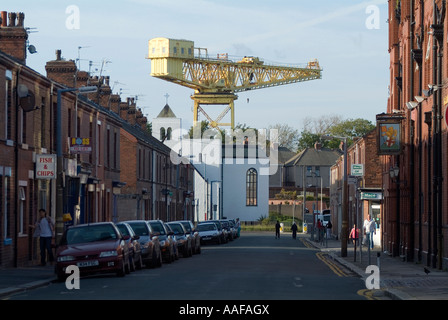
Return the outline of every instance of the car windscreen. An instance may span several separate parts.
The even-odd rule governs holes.
[[[169,225],[172,230],[176,235],[179,234],[184,234],[185,232],[181,225],[176,223],[171,224],[171,222]]]
[[[181,222],[184,227],[185,228],[187,232],[191,232],[192,231],[191,228],[191,224],[190,226],[189,222],[185,221],[186,222]]]
[[[124,225],[122,224],[118,224],[116,225],[117,227],[120,231],[123,236],[131,236],[129,231],[127,227]]]
[[[159,222],[149,222],[149,223],[151,226],[154,232],[159,232],[161,236],[162,235],[166,235],[165,229],[164,229],[163,225]]]
[[[212,231],[217,229],[216,226],[217,225],[211,224],[198,224],[197,229],[199,231]]]
[[[129,223],[135,234],[139,236],[149,236],[149,234],[147,226],[146,227],[145,222],[137,222],[135,223]]]
[[[116,233],[114,228],[110,225],[91,225],[87,226],[72,228],[68,229],[66,235],[66,243],[70,245],[70,244],[74,244],[91,242],[108,240],[112,239],[116,239],[119,237]]]

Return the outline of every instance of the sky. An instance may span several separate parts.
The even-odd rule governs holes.
[[[81,70],[90,71],[92,75],[110,76],[110,84],[114,93],[120,93],[122,101],[133,96],[150,122],[157,116],[167,101],[177,117],[182,118],[183,129],[188,129],[193,123],[193,90],[150,76],[150,60],[146,59],[149,39],[160,37],[191,40],[196,47],[207,48],[209,55],[227,53],[231,56],[255,56],[275,64],[304,64],[316,58],[323,69],[322,79],[238,93],[238,99],[235,103],[235,122],[254,128],[265,129],[274,124],[286,124],[300,132],[304,129],[304,120],[336,115],[346,119],[363,118],[375,123],[375,115],[386,111],[389,80],[388,25],[387,0],[238,0],[111,0],[107,1],[87,0],[14,0],[2,4],[0,11],[25,13],[25,27],[29,28],[29,44],[35,46],[37,53],[27,55],[27,65],[45,76],[45,62],[55,59],[55,50],[61,49],[63,58],[76,61]],[[220,114],[224,106],[205,109],[212,116]]]

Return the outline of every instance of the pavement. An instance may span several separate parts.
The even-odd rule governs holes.
[[[370,297],[375,300],[375,297],[387,296],[393,300],[448,300],[448,272],[434,268],[428,267],[425,262],[420,263],[412,262],[405,262],[401,257],[394,257],[382,251],[380,247],[375,247],[369,251],[368,246],[362,246],[362,252],[358,244],[355,255],[354,245],[350,243],[347,248],[347,256],[341,257],[341,243],[339,240],[329,239],[321,243],[316,242],[310,234],[302,234],[302,240],[322,252],[327,253],[329,257],[354,273],[358,275],[365,281],[372,273],[366,273],[366,268],[370,265],[375,265],[379,267],[380,281],[378,290],[372,289]],[[424,272],[426,267],[429,273]]]
[[[371,274],[366,272],[367,265],[379,265],[380,277],[380,289],[373,289],[368,297],[372,298],[386,296],[394,300],[448,300],[448,272],[428,267],[423,263],[405,262],[398,257],[393,257],[383,252],[377,247],[370,251],[370,260],[368,248],[364,245],[361,252],[358,245],[355,259],[353,244],[348,244],[347,256],[341,258],[341,244],[339,240],[329,239],[322,243],[315,242],[309,234],[298,234],[298,238],[302,240],[307,246],[315,248],[358,276],[365,280]],[[36,266],[12,268],[0,268],[0,300],[8,299],[8,296],[48,285],[56,279],[53,265],[48,264],[47,266]],[[427,275],[424,270],[425,266],[430,271]],[[284,236],[291,236],[286,233]]]

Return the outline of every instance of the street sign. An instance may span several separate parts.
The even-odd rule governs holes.
[[[56,155],[52,154],[37,154],[36,157],[36,179],[56,179],[56,171],[57,173],[56,166]]]
[[[362,164],[352,164],[351,167],[351,175],[354,176],[364,176],[364,165]]]
[[[383,197],[381,192],[361,192],[361,200],[381,200]]]

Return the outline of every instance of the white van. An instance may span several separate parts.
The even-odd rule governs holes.
[[[324,227],[325,225],[325,228],[327,224],[331,219],[331,214],[327,214],[326,213],[322,214],[315,214],[315,225],[317,225],[318,218],[319,219],[320,219]],[[324,211],[325,213],[325,210]]]

